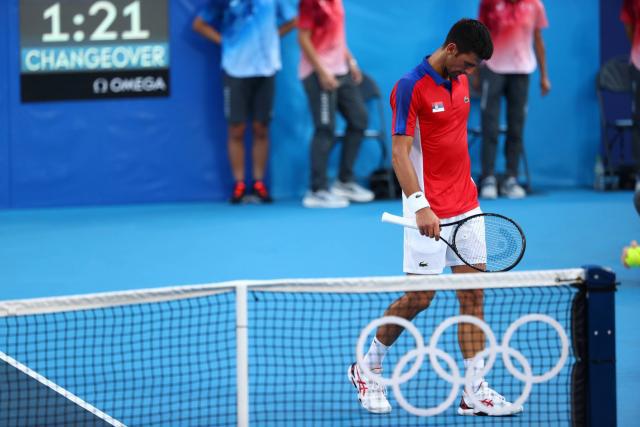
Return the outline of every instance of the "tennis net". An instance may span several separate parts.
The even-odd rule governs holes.
[[[435,331],[447,319],[460,314],[460,295],[481,289],[485,334],[475,334],[487,350],[487,360],[496,355],[494,365],[485,376],[491,387],[513,403],[525,392],[524,412],[500,421],[508,425],[576,425],[583,421],[579,409],[583,382],[580,366],[583,361],[585,270],[579,269],[510,273],[408,277],[248,281],[68,297],[0,302],[0,426],[64,425],[203,426],[361,425],[366,426],[435,425],[473,425],[486,423],[486,417],[464,417],[457,414],[464,372],[456,322],[443,330],[434,346],[449,356],[460,372],[441,353],[433,364],[427,347]],[[429,307],[412,320],[415,330],[403,332],[385,357],[383,376],[398,384],[386,393],[393,410],[385,415],[369,413],[358,404],[356,389],[346,376],[347,369],[357,359],[357,342],[365,353],[376,330],[370,323],[381,316],[393,301],[412,291],[437,291]],[[420,348],[425,359],[420,364],[407,353]],[[440,408],[439,413],[427,418],[418,415],[427,408]]]

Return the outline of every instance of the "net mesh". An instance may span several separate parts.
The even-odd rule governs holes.
[[[40,303],[31,305],[28,313],[0,317],[0,351],[90,405],[88,410],[4,361],[0,363],[0,426],[48,425],[109,425],[91,411],[93,407],[127,426],[173,425],[237,425],[236,370],[236,295],[233,289],[190,298],[188,292],[171,290],[170,300],[123,304],[119,298],[110,307],[108,295],[100,297],[100,308],[68,310],[69,302],[63,304],[64,311],[55,311],[50,302],[42,302],[45,313],[35,313]],[[270,286],[252,283],[247,292],[249,416],[252,425],[365,425],[370,426],[433,425],[485,425],[487,418],[457,416],[459,397],[442,414],[427,418],[414,416],[401,407],[391,389],[387,395],[393,411],[383,415],[369,413],[359,405],[356,390],[347,377],[347,370],[356,359],[355,347],[362,330],[408,290],[436,290],[446,277],[434,285],[398,277],[393,286],[376,286],[376,279],[350,279],[338,286],[326,286],[321,280]],[[521,316],[532,313],[544,314],[558,321],[571,340],[572,312],[579,287],[566,282],[555,286],[520,286],[515,278],[514,286],[484,289],[484,319],[500,342],[509,325]],[[499,420],[506,425],[571,425],[571,369],[576,360],[571,348],[567,359],[560,372],[548,381],[534,384],[521,414]],[[561,347],[557,332],[544,322],[530,322],[517,329],[509,344],[526,358],[536,376],[551,370],[560,358]],[[417,373],[400,387],[403,395],[415,407],[435,407],[446,399],[452,385],[439,376],[426,358]],[[412,320],[427,344],[435,328],[448,317],[460,314],[459,292],[449,286],[437,291],[429,307]],[[513,402],[523,390],[523,382],[513,377],[499,354],[494,367],[486,376],[489,386]],[[383,364],[385,377],[389,376],[401,357],[417,346],[413,337],[405,331],[392,346]],[[457,326],[453,325],[442,334],[438,347],[449,354],[463,371]],[[144,292],[137,292],[132,300],[147,298]],[[524,368],[513,358],[516,369]]]

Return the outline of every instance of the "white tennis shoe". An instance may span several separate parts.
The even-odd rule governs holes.
[[[490,415],[485,408],[500,409],[502,413],[493,415],[496,416],[506,416],[518,414],[523,411],[523,406],[516,406],[509,402],[507,402],[505,398],[489,387],[487,382],[483,381],[480,386],[475,392],[475,396],[482,406],[480,407],[474,407],[474,403],[469,398],[466,392],[464,392],[460,402],[460,405],[457,411],[459,415]]]
[[[307,208],[345,208],[349,206],[349,201],[348,199],[334,194],[326,190],[319,190],[314,192],[310,191],[307,193],[303,199],[303,206]]]
[[[348,368],[348,376],[351,382],[357,390],[358,398],[363,408],[370,412],[380,414],[391,412],[391,406],[386,397],[386,390],[384,386],[373,379],[368,379],[355,362]],[[371,369],[376,374],[381,373],[382,369]]]
[[[347,199],[352,202],[365,203],[374,200],[375,196],[373,192],[352,181],[350,182],[342,182],[338,179],[333,185],[330,190],[333,194]]]

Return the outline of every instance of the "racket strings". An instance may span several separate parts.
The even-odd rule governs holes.
[[[455,246],[461,258],[469,264],[486,264],[486,271],[505,271],[513,267],[518,263],[524,249],[524,240],[521,232],[517,225],[506,218],[498,216],[480,216],[471,218],[459,225],[455,235]]]

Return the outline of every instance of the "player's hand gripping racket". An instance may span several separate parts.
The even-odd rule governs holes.
[[[523,231],[517,223],[509,218],[502,215],[491,213],[484,213],[470,216],[462,220],[445,224],[441,224],[441,228],[446,227],[454,227],[449,242],[441,236],[440,240],[446,243],[465,264],[479,271],[488,272],[496,272],[507,271],[515,267],[523,257],[526,246],[526,241]],[[398,216],[385,212],[382,216],[382,221],[416,229],[418,228],[414,219]],[[482,264],[486,264],[486,270],[478,267]]]

